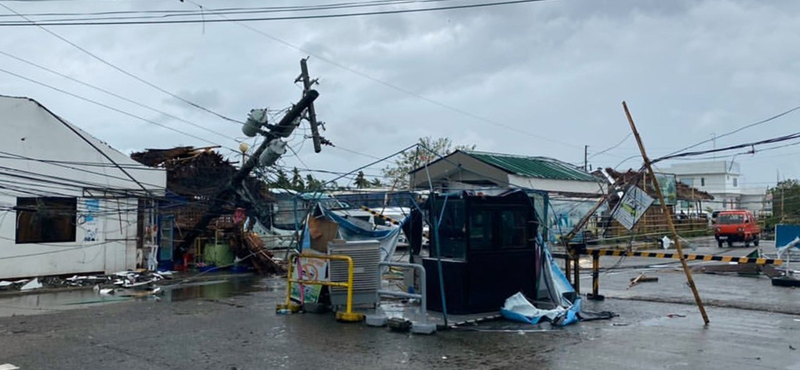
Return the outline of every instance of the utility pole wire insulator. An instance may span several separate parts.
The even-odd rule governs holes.
[[[295,122],[320,94],[314,90],[309,90],[297,104],[292,107],[280,121],[275,125],[276,130],[271,130],[266,133],[264,142],[254,151],[248,159],[229,181],[228,185],[214,195],[205,214],[186,235],[183,242],[182,247],[188,249],[194,242],[201,230],[205,230],[211,220],[224,212],[223,207],[228,199],[237,194],[237,189],[241,187],[243,182],[258,164],[258,160],[271,142],[279,137],[278,132],[279,130],[281,135],[288,131],[289,136],[296,126]]]

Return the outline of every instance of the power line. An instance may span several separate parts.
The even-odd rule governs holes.
[[[181,97],[162,88],[111,63],[84,48],[37,23],[22,15],[6,5],[0,2],[0,6],[17,15],[29,22],[28,25],[37,27],[88,55],[94,59],[108,66],[157,90],[183,102],[191,106],[211,114],[228,121],[241,124],[242,122],[228,117]]]
[[[597,156],[605,153],[618,147],[624,143],[632,134],[633,133],[628,133],[621,141],[614,145],[606,149],[594,154],[590,156],[589,155],[589,159],[593,158]]]
[[[798,110],[800,110],[800,106],[798,106],[763,120],[759,121],[746,125],[734,130],[718,136],[716,136],[711,139],[707,139],[697,143],[675,151],[668,154],[665,156],[669,156],[694,148],[703,144],[711,142],[723,137],[729,136],[749,128],[757,126],[774,120],[782,117]]]
[[[382,0],[378,1],[353,2],[299,6],[246,7],[222,8],[208,8],[202,7],[196,10],[132,10],[118,11],[55,13],[21,13],[28,17],[36,17],[63,16],[72,18],[60,19],[52,19],[40,20],[49,22],[60,21],[72,21],[95,20],[99,19],[106,20],[129,19],[150,19],[195,16],[202,16],[222,14],[252,14],[298,12],[314,11],[338,9],[347,9],[419,3],[430,3],[454,1],[459,0]],[[0,15],[0,18],[15,16],[13,15]],[[118,15],[119,17],[100,17]],[[75,18],[83,16],[90,18]],[[128,17],[121,17],[125,15],[132,15]]]
[[[54,90],[73,97],[105,108],[128,116],[166,129],[183,135],[191,137],[216,146],[219,144],[195,135],[187,133],[163,124],[147,119],[111,106],[105,104],[67,91],[32,79],[4,69],[0,68],[0,72],[8,74],[35,84]],[[231,148],[225,148],[230,150],[239,151]]]
[[[82,85],[115,97],[138,106],[166,116],[183,122],[221,137],[236,141],[236,139],[218,132],[194,123],[185,119],[173,115],[163,111],[146,105],[107,90],[85,82],[43,66],[0,50],[0,54],[46,71]]]
[[[665,156],[652,160],[651,163],[656,163],[664,160],[708,154],[744,148],[751,148],[754,153],[755,151],[755,146],[791,140],[800,138],[800,132],[795,133],[778,137],[752,142],[735,145],[717,149],[691,152],[684,152]]]
[[[502,123],[474,114],[453,106],[427,97],[396,85],[377,78],[320,55],[253,27],[236,19],[230,18],[223,15],[218,15],[219,19],[233,22],[262,36],[308,55],[312,56],[334,66],[394,90],[422,100],[431,104],[451,111],[470,118],[496,126],[505,128],[515,132],[570,147],[577,148],[581,148],[579,146],[522,130],[507,124]],[[513,1],[509,3],[531,2],[546,1],[544,0],[529,0],[525,1]],[[339,148],[355,154],[362,155],[364,154],[341,148]],[[186,0],[195,5],[202,7],[202,5],[191,0]],[[372,158],[377,158],[367,155],[363,155]],[[502,5],[507,3],[494,3]]]
[[[91,26],[114,25],[137,25],[160,24],[181,24],[204,23],[249,22],[279,21],[288,20],[341,18],[365,16],[414,13],[449,10],[468,9],[492,7],[546,1],[544,0],[509,0],[497,2],[468,4],[436,7],[375,11],[329,14],[275,17],[253,17],[222,19],[210,19],[164,20],[122,21],[90,21],[68,22],[59,21],[51,22],[35,22],[26,18],[31,23],[15,22],[6,22],[0,23],[0,26],[6,27],[45,26]]]

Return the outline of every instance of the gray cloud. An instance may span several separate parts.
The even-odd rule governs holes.
[[[620,141],[629,131],[619,103],[627,99],[651,154],[656,156],[770,116],[798,104],[800,49],[793,47],[800,32],[799,3],[792,1],[709,0],[705,1],[609,0],[601,1],[553,1],[523,5],[472,10],[341,19],[249,24],[257,29],[311,52],[310,71],[321,80],[317,112],[327,126],[326,136],[342,147],[380,157],[413,143],[419,136],[448,136],[457,142],[478,144],[478,149],[551,156],[574,163],[582,161],[584,144],[595,153]],[[84,28],[64,27],[52,29],[111,62],[181,96],[240,120],[254,107],[285,108],[300,97],[300,89],[292,83],[299,71],[298,59],[308,54],[232,23],[198,25]],[[116,92],[231,137],[242,137],[238,126],[182,104],[110,68],[35,28],[7,29],[12,36],[0,39],[0,49]],[[31,96],[118,149],[207,144],[2,74],[0,94]],[[0,56],[0,68],[7,69],[234,148],[236,142],[95,92]],[[788,177],[800,177],[800,168],[789,154],[798,149],[791,147],[758,155],[737,157],[750,183],[764,185],[775,178],[776,168]],[[304,163],[313,168],[347,170],[372,160],[332,147],[318,155],[297,136],[293,143]],[[794,115],[716,142],[717,146],[795,132]],[[326,62],[323,58],[463,111],[533,134],[529,135],[478,120],[383,85]],[[116,2],[112,4],[80,4],[90,10],[188,8],[186,3]],[[594,166],[613,166],[637,152],[632,140],[592,160]],[[20,11],[76,10],[77,4],[40,3],[11,4]],[[305,167],[296,157],[286,157],[285,165]],[[202,2],[206,7],[223,6],[224,2]],[[242,2],[240,6],[259,6],[260,2]],[[625,164],[638,167],[637,159]]]

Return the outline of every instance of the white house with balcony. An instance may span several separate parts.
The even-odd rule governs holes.
[[[731,161],[724,160],[720,161],[712,161],[681,163],[674,164],[663,172],[675,173],[677,181],[706,192],[713,196],[714,200],[704,202],[704,205],[714,210],[738,209],[742,208],[742,190],[740,182],[740,167],[738,163]]]
[[[710,207],[714,210],[739,209],[747,209],[758,215],[771,214],[771,199],[767,192],[767,188],[744,187],[741,181],[740,167],[738,163],[725,160],[721,161],[713,161],[682,163],[674,164],[664,171],[676,174],[677,181],[707,192],[714,196],[714,200],[704,202],[704,206]]]

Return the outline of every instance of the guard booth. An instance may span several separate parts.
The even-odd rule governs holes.
[[[443,310],[439,280],[439,257],[441,257],[441,267],[444,284],[447,313],[466,314],[498,311],[506,299],[519,291],[529,297],[537,297],[537,283],[543,254],[537,243],[538,221],[532,200],[524,192],[518,191],[504,196],[482,196],[465,192],[447,195],[432,195],[428,202],[428,215],[431,226],[442,217],[438,228],[439,250],[437,255],[435,240],[431,240],[429,257],[423,257],[423,265],[427,273],[427,290],[428,308],[437,311]],[[432,227],[431,239],[437,235]]]

